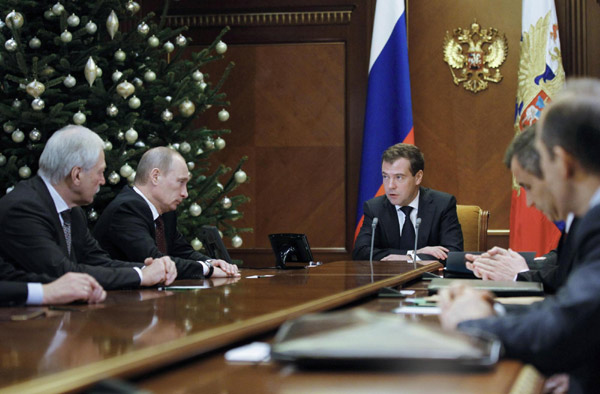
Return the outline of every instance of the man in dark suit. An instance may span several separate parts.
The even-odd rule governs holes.
[[[481,255],[466,254],[466,258],[471,262],[466,265],[473,271],[476,276],[486,280],[506,280],[533,281],[543,283],[545,292],[554,294],[565,281],[572,268],[574,253],[570,253],[574,236],[567,236],[575,230],[577,221],[571,213],[566,220],[566,227],[558,246],[561,250],[561,263],[558,262],[556,249],[548,253],[529,267],[522,256],[514,251],[496,247]],[[549,220],[556,221],[565,219],[559,215],[552,197],[544,180],[540,165],[540,156],[534,145],[535,125],[516,135],[507,149],[504,160],[506,166],[511,170],[516,181],[526,192],[527,205],[535,207],[544,213]]]
[[[595,392],[600,382],[600,376],[597,372],[600,367],[600,278],[600,162],[597,155],[600,144],[600,81],[587,79],[570,81],[567,86],[543,112],[535,142],[541,158],[541,167],[559,214],[565,216],[570,212],[581,218],[574,236],[577,265],[557,294],[531,306],[516,315],[496,316],[489,300],[490,296],[472,289],[457,287],[440,294],[442,311],[440,318],[443,326],[449,329],[456,328],[465,331],[485,331],[496,335],[504,345],[506,357],[519,359],[533,365],[545,374],[566,372],[570,374],[569,390],[576,393]]]
[[[239,276],[237,266],[218,259],[212,259],[194,250],[177,229],[177,216],[175,209],[187,196],[187,186],[189,174],[185,160],[177,151],[164,147],[157,147],[147,151],[141,158],[135,176],[134,187],[126,186],[103,212],[94,229],[94,235],[103,247],[114,258],[136,261],[142,261],[146,256],[159,257],[167,255],[175,261],[180,278],[191,278]]]
[[[95,194],[104,181],[103,173],[105,169],[103,142],[97,134],[81,126],[67,126],[53,134],[47,142],[40,158],[38,176],[19,183],[12,192],[0,199],[0,240],[0,257],[18,269],[29,272],[44,273],[56,279],[68,272],[84,272],[95,278],[105,289],[154,285],[158,283],[171,283],[177,275],[174,263],[169,259],[147,259],[144,264],[114,260],[100,248],[88,229],[84,211],[79,206],[92,203]]]
[[[53,281],[49,275],[30,273],[16,270],[13,266],[5,262],[0,257],[0,305],[7,306],[50,304],[63,304],[81,300],[93,303],[101,302],[106,298],[106,293],[96,280],[87,274],[79,273],[68,273]]]
[[[378,224],[375,230],[373,258],[379,260],[405,260],[415,247],[415,225],[418,217],[422,220],[418,230],[417,251],[418,257],[423,260],[430,259],[446,260],[448,251],[461,251],[463,247],[463,239],[461,227],[458,221],[455,197],[449,194],[421,187],[424,171],[424,156],[416,146],[408,144],[397,144],[388,148],[384,153],[382,159],[382,173],[385,196],[380,196],[364,202],[364,221],[356,240],[353,252],[353,260],[369,260],[370,254],[373,218],[378,218]]]

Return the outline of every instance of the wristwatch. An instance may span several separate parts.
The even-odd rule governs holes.
[[[205,276],[206,278],[210,278],[213,275],[214,271],[214,267],[212,264],[212,259],[208,259],[203,262],[209,267],[209,271],[208,272]]]

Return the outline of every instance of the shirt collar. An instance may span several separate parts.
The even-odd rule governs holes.
[[[138,194],[145,200],[149,207],[152,213],[153,217],[153,221],[154,221],[160,216],[157,209],[156,208],[148,199],[143,193],[142,191],[135,186],[133,186],[133,190]]]
[[[414,212],[417,212],[418,210],[419,202],[420,190],[419,190],[416,197],[407,205],[411,207],[412,207]],[[396,209],[396,210],[400,210],[401,207],[403,207],[399,205],[395,205]]]
[[[589,205],[590,209],[596,207],[594,206],[600,205],[600,188],[598,188],[591,198],[590,203]]]
[[[59,214],[64,211],[70,209],[68,205],[56,190],[49,180],[44,175],[39,175],[45,184],[50,194],[55,206],[56,210]]]

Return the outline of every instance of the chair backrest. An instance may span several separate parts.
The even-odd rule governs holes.
[[[457,213],[459,222],[461,225],[464,242],[464,251],[485,251],[487,247],[487,235],[489,215],[489,211],[483,210],[478,206],[472,205],[457,205]]]

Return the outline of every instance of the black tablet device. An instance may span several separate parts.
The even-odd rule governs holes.
[[[304,268],[305,265],[288,265],[289,262],[296,263],[300,262],[307,263],[313,261],[313,258],[307,238],[305,234],[283,233],[278,234],[269,234],[269,239],[276,258],[276,264],[278,268],[286,269],[291,268]]]

